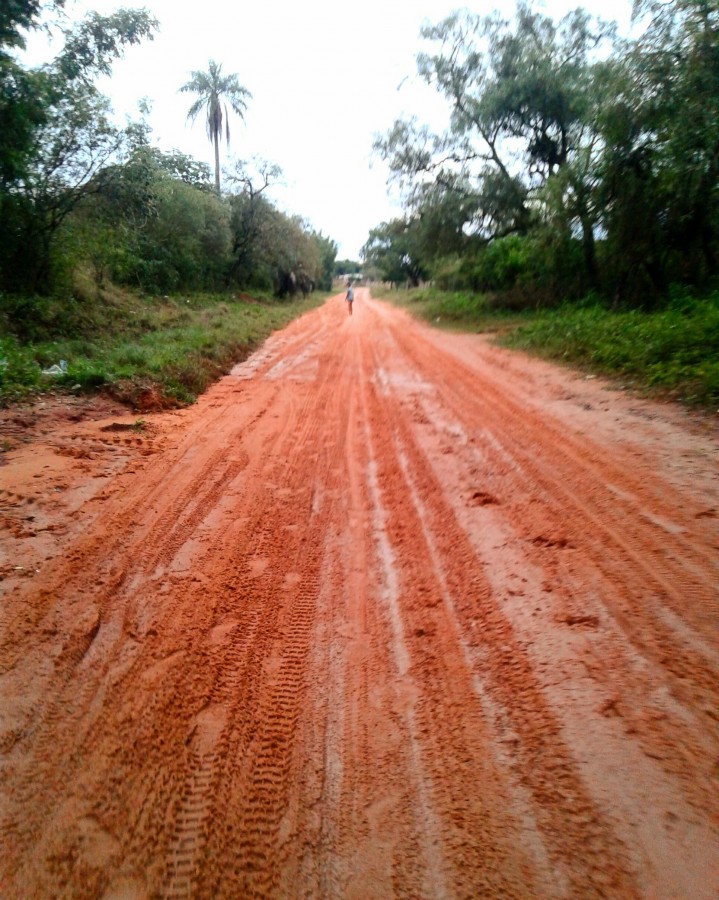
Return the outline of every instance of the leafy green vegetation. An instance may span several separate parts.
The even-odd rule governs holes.
[[[5,400],[18,399],[36,390],[40,383],[40,367],[37,363],[31,348],[21,345],[13,338],[2,336],[0,340],[0,397]]]
[[[334,267],[334,277],[340,277],[348,275],[354,275],[360,272],[362,267],[359,261],[345,259],[341,260],[335,260]]]
[[[189,402],[251,352],[272,331],[323,301],[327,294],[317,293],[289,303],[266,297],[262,300],[239,299],[231,295],[192,294],[160,299],[133,295],[116,290],[87,310],[82,328],[74,321],[70,338],[57,331],[57,321],[50,318],[30,342],[8,334],[0,338],[0,403],[9,403],[50,387],[78,392],[101,389],[124,402],[135,403],[144,391],[153,393],[153,404],[170,406]],[[64,368],[60,373],[43,375],[42,369]],[[104,322],[99,319],[106,310],[113,310]]]
[[[557,22],[526,2],[519,2],[513,16],[458,11],[421,31],[427,48],[416,57],[419,77],[445,101],[448,126],[436,133],[416,115],[397,121],[375,146],[403,195],[404,216],[374,227],[362,251],[367,273],[376,279],[415,287],[428,278],[443,289],[502,292],[512,307],[551,306],[565,300],[579,300],[591,292],[639,309],[661,308],[672,284],[687,284],[700,296],[716,282],[719,252],[719,6],[704,0],[637,0],[633,5],[636,37],[620,39],[614,27],[577,8]]]
[[[671,303],[666,307],[648,313],[636,310],[612,311],[596,301],[586,306],[567,305],[553,311],[542,311],[503,338],[505,345],[531,350],[549,358],[570,362],[600,373],[622,376],[623,381],[636,388],[658,388],[687,403],[719,409],[719,292],[704,300],[685,297]]]

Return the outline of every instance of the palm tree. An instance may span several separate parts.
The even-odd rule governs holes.
[[[241,85],[236,74],[222,75],[222,66],[210,59],[208,72],[192,71],[190,80],[180,88],[180,92],[189,92],[199,95],[188,111],[187,118],[194,121],[203,108],[206,112],[206,123],[208,139],[214,144],[215,158],[215,185],[218,196],[220,193],[220,178],[219,145],[222,136],[224,123],[226,141],[229,147],[230,137],[228,105],[242,120],[247,107],[246,100],[252,96],[248,89]]]

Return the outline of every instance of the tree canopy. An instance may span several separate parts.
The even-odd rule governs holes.
[[[64,29],[64,47],[51,63],[35,69],[24,69],[7,49],[24,46],[23,30],[37,25],[42,4],[34,2],[11,3],[2,20],[3,45],[0,49],[0,285],[15,290],[36,290],[46,288],[51,280],[51,246],[61,225],[86,194],[92,191],[96,174],[131,143],[131,132],[118,128],[111,122],[108,101],[96,90],[92,79],[108,72],[125,47],[151,37],[158,24],[146,11],[124,9],[106,17],[94,13]]]
[[[193,121],[204,111],[208,139],[214,145],[215,161],[215,185],[218,196],[220,192],[220,171],[219,144],[224,134],[228,147],[230,142],[229,109],[243,120],[247,107],[247,102],[252,96],[248,89],[241,85],[236,74],[223,74],[221,65],[210,59],[207,72],[193,71],[189,80],[181,87],[179,91],[198,95],[188,110],[188,118]]]
[[[6,295],[71,295],[76,272],[91,272],[99,290],[108,280],[150,291],[258,287],[285,296],[331,284],[337,245],[301,219],[278,211],[266,194],[282,173],[269,161],[239,162],[229,172],[227,197],[219,195],[219,141],[222,135],[229,139],[228,110],[243,115],[250,95],[234,75],[224,75],[222,67],[211,60],[208,72],[194,72],[183,89],[198,94],[189,111],[191,119],[204,111],[209,135],[216,148],[214,188],[210,167],[177,150],[163,151],[151,145],[148,107],[141,112],[143,117],[120,128],[114,121],[109,102],[94,85],[98,76],[107,74],[126,47],[152,37],[158,25],[144,10],[121,9],[107,17],[93,12],[77,23],[63,19],[61,50],[49,64],[33,68],[23,67],[18,56],[28,30],[39,26],[42,13],[63,6],[63,0],[43,4],[38,0],[8,0],[0,11],[0,316]]]
[[[490,245],[522,246],[527,267],[516,278],[550,293],[579,294],[591,289],[644,304],[663,294],[672,281],[704,282],[715,275],[719,228],[719,9],[705,0],[637,0],[634,13],[644,26],[640,38],[619,40],[614,27],[577,9],[558,22],[520,2],[513,18],[458,12],[421,32],[431,48],[417,57],[418,74],[446,100],[448,127],[437,134],[416,118],[397,121],[375,148],[389,164],[392,179],[400,186],[407,211],[404,219],[378,227],[394,252],[382,249],[389,272],[403,253],[408,231],[415,233],[413,258],[435,273],[446,269],[449,257],[461,257],[461,264],[448,267],[477,289],[497,289],[499,283],[487,261],[502,255]],[[375,229],[365,250],[373,258],[380,252]]]

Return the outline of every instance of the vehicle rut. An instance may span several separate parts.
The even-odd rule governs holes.
[[[147,417],[149,432],[135,446],[107,436],[108,421],[61,425],[43,437],[43,463],[29,464],[32,447],[14,452],[0,471],[0,497],[13,505],[0,538],[0,667],[1,889],[2,897],[145,898],[334,897],[715,897],[718,884],[719,539],[716,426],[492,345],[485,337],[435,332],[358,289],[351,319],[339,295],[278,333],[186,410]],[[19,503],[26,521],[51,521],[55,530],[41,557],[31,527],[19,528]],[[65,494],[44,499],[41,487],[56,466],[62,468]],[[12,560],[33,553],[33,569],[13,568]]]

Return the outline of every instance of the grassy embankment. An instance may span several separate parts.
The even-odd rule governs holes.
[[[690,405],[719,411],[719,291],[701,299],[685,295],[677,296],[657,311],[613,310],[596,300],[564,305],[550,310],[513,312],[501,309],[484,296],[431,289],[419,289],[412,291],[385,291],[384,298],[403,306],[419,317],[442,327],[471,331],[497,331],[499,343],[577,366],[587,371],[620,379],[621,383],[636,390],[657,392]]]
[[[320,304],[328,293],[316,293],[304,300],[285,301],[230,295],[189,294],[163,298],[139,296],[110,287],[91,300],[78,301],[0,297],[0,404],[4,405],[52,388],[77,392],[105,391],[119,400],[133,404],[141,392],[152,392],[160,405],[170,406],[190,402],[236,363],[246,357],[268,335],[302,313]],[[56,377],[43,375],[41,370],[60,363],[64,359],[68,371]]]

